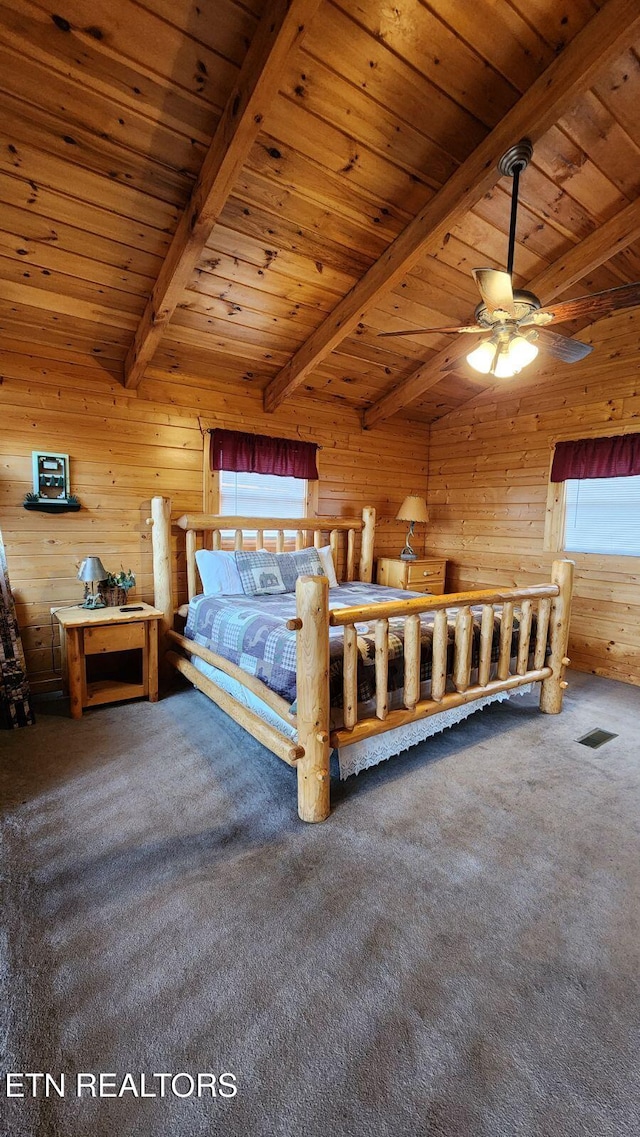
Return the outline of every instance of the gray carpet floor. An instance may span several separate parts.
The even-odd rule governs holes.
[[[1,736],[4,795],[6,1067],[11,1071],[67,1073],[66,1097],[0,1099],[4,1130],[11,1137],[139,1135],[143,1137],[290,1137],[430,1135],[444,1137],[636,1137],[640,1129],[639,894],[639,689],[574,673],[562,716],[542,716],[533,695],[491,708],[407,754],[336,788],[334,813],[324,825],[306,827],[295,814],[295,775],[191,688],[153,705],[143,702],[94,710],[75,723],[53,702],[41,707],[36,727]],[[236,1098],[76,1099],[73,1080],[77,1071],[127,1073],[232,1071],[238,1080]],[[597,726],[619,735],[597,751],[575,740]]]

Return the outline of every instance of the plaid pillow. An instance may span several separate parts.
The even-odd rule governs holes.
[[[276,554],[264,550],[259,551],[236,551],[235,555],[236,563],[243,589],[246,595],[283,594],[286,590]]]
[[[317,551],[314,547],[304,549],[294,552],[278,554],[276,558],[280,569],[286,592],[295,592],[296,582],[300,575],[312,575],[321,576],[326,575]]]

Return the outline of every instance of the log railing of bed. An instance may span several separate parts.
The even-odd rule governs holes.
[[[297,713],[292,715],[286,700],[230,661],[186,638],[173,627],[175,615],[185,615],[186,607],[174,611],[171,569],[171,504],[167,498],[153,498],[152,509],[155,604],[163,613],[161,628],[165,649],[173,643],[188,655],[167,650],[163,658],[262,743],[297,770],[299,816],[306,821],[323,821],[330,813],[330,751],[486,696],[536,682],[541,684],[540,709],[546,713],[559,713],[562,707],[573,577],[573,561],[553,561],[550,582],[531,587],[421,596],[329,610],[329,589],[326,577],[299,577],[296,588],[296,617],[287,624],[297,635]],[[320,517],[304,519],[216,517],[200,514],[182,516],[175,524],[186,533],[188,598],[197,594],[196,548],[199,534],[213,534],[213,548],[220,548],[223,531],[234,532],[234,548],[243,548],[248,533],[253,548],[264,548],[264,533],[276,532],[276,550],[285,549],[285,532],[295,533],[295,548],[303,548],[310,538],[318,548],[327,531],[336,563],[341,532],[346,534],[346,580],[354,580],[356,535],[361,534],[359,580],[372,581],[375,511],[367,506],[361,518]],[[257,696],[286,723],[297,725],[297,741],[259,716],[195,668],[188,656],[195,655],[232,677]],[[375,630],[375,712],[358,717],[358,623]],[[389,619],[404,618],[404,675],[403,708],[388,709],[388,649]],[[330,628],[343,628],[343,727],[330,730],[329,674]],[[433,613],[430,698],[421,699],[421,614]],[[452,689],[447,691],[448,609],[456,608]],[[472,683],[473,606],[482,606],[477,676]],[[496,604],[500,606],[500,645],[495,677],[490,678]],[[511,651],[514,616],[519,624],[518,651],[513,671]]]

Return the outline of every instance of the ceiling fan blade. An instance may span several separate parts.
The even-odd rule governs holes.
[[[515,315],[515,309],[512,282],[510,274],[502,271],[486,268],[473,269],[473,276],[479,289],[484,303],[490,314],[497,309],[503,311],[510,315]]]
[[[540,350],[566,363],[573,363],[582,360],[592,352],[593,346],[556,333],[544,328],[538,328],[535,342]]]
[[[614,311],[640,305],[640,281],[553,305],[548,305],[544,310],[534,311],[522,322],[521,326],[532,324],[538,326],[581,318],[588,318],[593,321]]]
[[[378,338],[428,334],[476,333],[490,329],[486,329],[478,325],[471,326],[463,326],[432,328],[413,329],[394,332],[381,332],[377,333]]]

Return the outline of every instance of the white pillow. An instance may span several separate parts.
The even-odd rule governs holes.
[[[317,549],[323,569],[328,579],[330,588],[338,587],[338,582],[330,544]]]
[[[197,550],[195,554],[196,561],[202,584],[204,595],[208,596],[221,594],[232,595],[245,595],[233,551],[223,551]]]

